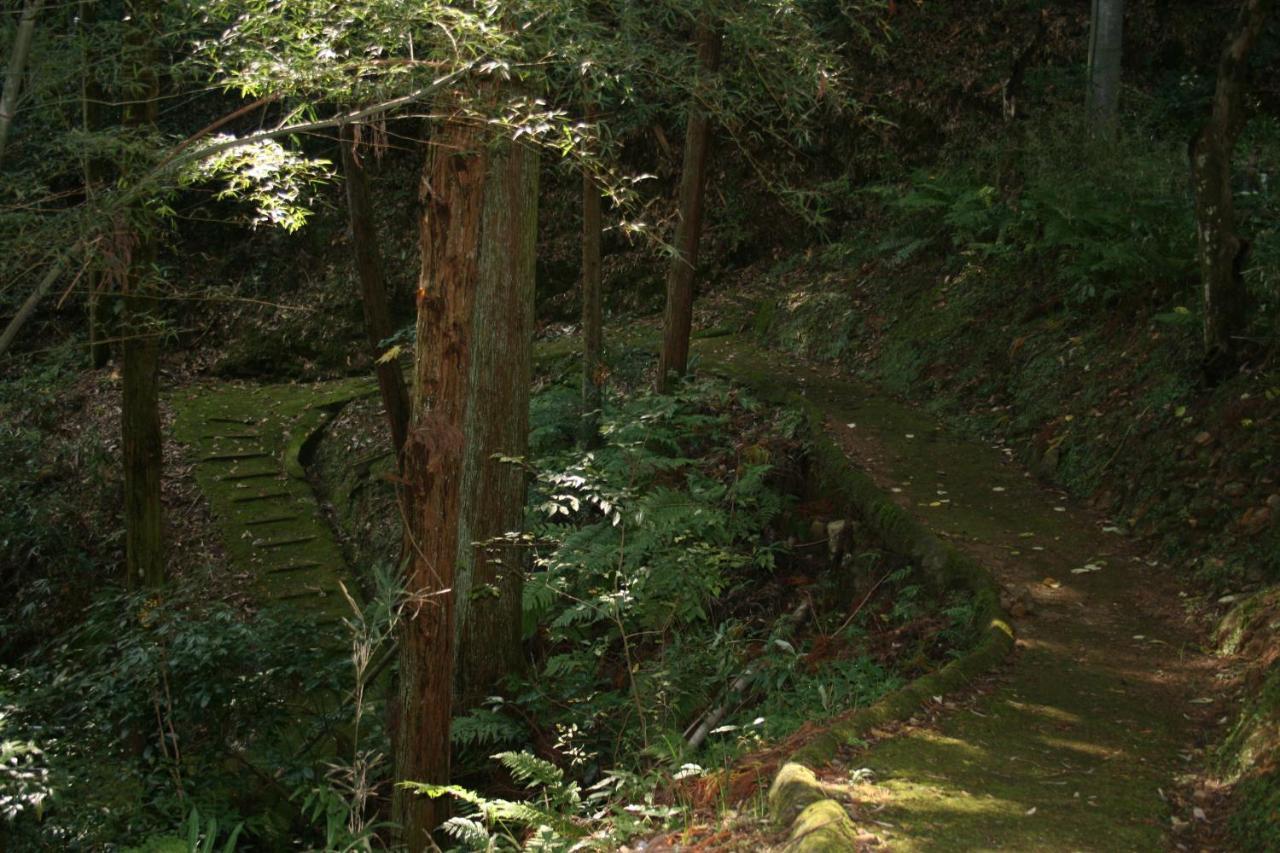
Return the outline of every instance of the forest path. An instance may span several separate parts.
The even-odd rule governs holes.
[[[936,724],[907,724],[840,762],[872,771],[871,779],[852,785],[853,819],[892,850],[1151,851],[1169,846],[1170,813],[1164,797],[1180,774],[1194,769],[1197,736],[1204,732],[1214,666],[1183,619],[1176,577],[1113,526],[1036,480],[1005,451],[949,436],[928,415],[852,381],[724,338],[694,344],[703,361],[730,375],[753,375],[802,393],[827,415],[826,427],[852,460],[935,534],[978,559],[1030,611],[1015,618],[1017,648],[1010,662],[971,700],[945,706]],[[813,768],[832,782],[848,782],[848,770]]]

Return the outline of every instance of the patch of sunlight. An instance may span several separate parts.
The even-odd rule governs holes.
[[[985,750],[966,741],[943,735],[937,731],[920,730],[909,734],[909,740],[925,741],[932,745],[955,749],[965,754],[961,757],[977,760],[985,757]]]
[[[1068,750],[1106,759],[1121,757],[1125,755],[1123,750],[1094,743],[1045,736],[1041,738],[1042,742],[1049,746],[1059,749]]]
[[[1034,714],[1064,723],[1076,724],[1082,722],[1082,718],[1078,715],[1053,706],[1022,702],[1010,699],[1005,703],[1016,710]]]
[[[908,811],[922,808],[935,813],[947,812],[960,816],[993,818],[1022,816],[1027,809],[1024,804],[986,794],[975,794],[963,789],[915,783],[904,780],[890,779],[880,784],[892,794],[891,807]]]

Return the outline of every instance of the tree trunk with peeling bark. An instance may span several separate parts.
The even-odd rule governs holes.
[[[398,460],[404,446],[409,417],[409,397],[402,373],[394,360],[384,363],[376,361],[381,356],[380,343],[390,337],[393,332],[377,233],[366,173],[360,155],[354,127],[346,124],[340,129],[339,139],[355,265],[361,293],[361,302],[365,327],[394,450]]]
[[[671,261],[667,275],[663,341],[658,366],[657,391],[667,393],[672,375],[683,376],[687,369],[692,321],[693,286],[702,229],[707,169],[711,141],[710,118],[699,97],[695,96],[689,104],[679,203],[679,217],[675,238],[676,255]],[[719,30],[706,20],[700,22],[697,30],[698,60],[704,78],[699,88],[705,91],[710,76],[719,68],[722,37]]]
[[[1191,154],[1193,181],[1195,190],[1198,249],[1204,304],[1203,346],[1206,374],[1216,381],[1238,361],[1237,336],[1243,331],[1247,317],[1248,302],[1243,276],[1249,244],[1237,234],[1232,179],[1233,152],[1246,121],[1244,98],[1248,75],[1248,55],[1261,34],[1273,0],[1244,0],[1235,29],[1221,57],[1211,117],[1193,141]]]
[[[423,176],[422,269],[418,292],[417,346],[411,423],[405,446],[403,476],[411,505],[406,586],[414,601],[400,637],[400,726],[396,738],[397,778],[441,785],[449,780],[449,727],[456,686],[458,697],[479,696],[519,664],[523,547],[493,540],[521,526],[527,479],[523,468],[494,456],[521,457],[526,451],[530,383],[537,178],[537,158],[527,148],[488,139],[483,128],[465,120],[449,120],[434,138]],[[394,813],[410,851],[430,849],[430,832],[448,817],[447,803],[396,791]]]

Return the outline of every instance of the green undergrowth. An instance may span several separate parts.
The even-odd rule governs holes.
[[[617,348],[597,449],[585,450],[575,444],[581,418],[575,385],[546,377],[531,399],[530,482],[526,529],[534,564],[525,584],[524,637],[531,669],[453,723],[460,783],[472,790],[477,810],[449,824],[458,845],[506,844],[526,835],[519,827],[546,824],[550,849],[565,847],[586,832],[603,848],[641,831],[679,823],[689,804],[673,784],[733,765],[737,758],[810,722],[870,704],[906,680],[937,667],[974,639],[975,606],[961,594],[937,597],[903,558],[885,551],[854,519],[840,519],[830,503],[806,494],[808,455],[800,413],[772,407],[720,379],[691,381],[667,397],[647,391],[648,353]],[[356,560],[387,560],[397,548],[385,429],[370,400],[342,412],[317,450],[313,469]],[[513,811],[490,798],[522,766],[542,812]],[[556,375],[574,375],[568,352],[564,362],[541,360]],[[493,754],[504,753],[503,768],[494,767]],[[832,539],[827,524],[844,522]]]
[[[1280,632],[1280,590],[1273,589],[1245,599],[1234,607],[1219,628],[1220,649],[1223,654],[1237,656],[1244,664],[1243,678],[1246,698],[1242,712],[1216,752],[1220,776],[1234,785],[1231,797],[1233,807],[1230,822],[1233,836],[1246,850],[1280,851]]]
[[[1278,320],[1276,198],[1265,186],[1246,180],[1253,166],[1241,161],[1241,229],[1256,241],[1245,277],[1254,306],[1242,369],[1211,386],[1204,381],[1199,354],[1200,306],[1180,141],[1151,145],[1147,137],[1123,134],[1104,151],[1067,126],[1028,129],[1016,152],[981,152],[901,177],[866,194],[871,232],[787,261],[765,274],[778,294],[758,312],[752,332],[759,343],[841,366],[898,396],[918,402],[957,431],[1007,448],[1041,478],[1092,504],[1117,528],[1158,542],[1174,571],[1172,583],[1192,582],[1214,599],[1280,584],[1280,372],[1274,347]],[[1236,829],[1251,845],[1274,828],[1262,816],[1274,813],[1275,773],[1253,773],[1240,786]],[[1248,684],[1249,701],[1235,737],[1255,737],[1268,714],[1268,680]],[[1255,127],[1251,151],[1267,170],[1280,161],[1268,128]]]
[[[324,733],[333,723],[325,710],[299,704],[299,692],[320,690],[341,693],[350,677],[334,656],[293,641],[310,629],[310,620],[272,611],[251,615],[228,603],[207,599],[194,583],[182,591],[135,595],[108,589],[97,594],[78,625],[40,647],[17,667],[0,668],[0,737],[6,757],[0,772],[0,843],[13,850],[99,850],[139,843],[182,826],[194,811],[214,820],[228,835],[238,825],[244,842],[270,845],[292,837],[301,840],[311,834],[295,803],[323,781],[310,756],[296,753],[297,742]]]
[[[1243,226],[1260,237],[1247,279],[1257,305],[1247,368],[1211,388],[1202,381],[1199,357],[1199,310],[1188,215],[1173,152],[1126,136],[1102,153],[1065,128],[1054,141],[1049,129],[1031,134],[1012,161],[975,160],[923,171],[872,193],[880,231],[856,242],[831,244],[806,261],[796,258],[768,273],[784,290],[758,314],[755,332],[760,342],[854,369],[892,393],[915,400],[970,435],[1009,444],[1037,474],[1087,499],[1138,534],[1160,536],[1171,555],[1221,594],[1280,578],[1280,486],[1275,477],[1280,436],[1280,376],[1274,356],[1277,292],[1272,252],[1276,202],[1260,190],[1246,197]],[[1074,145],[1084,152],[1089,181],[1077,174],[1080,158],[1064,156]]]
[[[0,663],[8,663],[69,625],[123,558],[123,533],[118,512],[122,487],[111,406],[118,389],[106,374],[77,375],[85,354],[77,347],[65,344],[54,348],[38,361],[10,363],[14,369],[0,376],[0,531]]]

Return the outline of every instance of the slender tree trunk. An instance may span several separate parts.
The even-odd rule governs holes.
[[[602,308],[601,301],[602,279],[601,251],[602,239],[602,197],[599,182],[591,170],[585,167],[582,171],[583,228],[582,235],[582,322],[584,355],[583,360],[581,441],[588,448],[598,445],[600,416],[605,378],[603,355]],[[595,121],[595,109],[587,108],[587,121]]]
[[[375,363],[375,369],[397,459],[403,450],[409,417],[409,399],[402,373],[395,361],[377,363],[381,342],[393,334],[382,264],[366,173],[360,160],[354,126],[344,125],[340,131],[341,160],[345,179],[348,213],[366,331]]]
[[[1106,134],[1114,130],[1118,107],[1122,66],[1123,42],[1124,0],[1093,0],[1088,61],[1088,87],[1087,104],[1091,126],[1097,132]]]
[[[150,252],[146,245],[135,247],[122,295],[124,310],[124,331],[122,349],[123,400],[121,413],[125,500],[126,564],[129,585],[134,588],[160,586],[165,580],[161,496],[162,442],[159,412],[159,333],[153,312],[155,301],[147,296]],[[130,238],[123,234],[121,245]]]
[[[3,91],[0,95],[0,163],[2,163],[9,131],[16,112],[23,77],[30,54],[36,19],[45,0],[27,0],[23,10],[7,64],[3,86]]]
[[[679,218],[675,238],[676,257],[672,259],[667,276],[663,342],[658,365],[657,389],[661,393],[667,393],[670,375],[683,375],[687,368],[692,320],[693,285],[702,227],[708,156],[711,142],[710,119],[699,99],[695,96],[689,105],[679,204]],[[704,20],[698,25],[697,38],[699,65],[708,79],[718,69],[722,39],[720,31]]]
[[[454,652],[456,637],[459,696],[486,690],[519,664],[522,549],[493,539],[520,528],[526,486],[524,469],[494,456],[521,457],[526,451],[531,363],[537,164],[531,151],[507,142],[493,143],[473,121],[447,121],[433,140],[423,178],[422,271],[419,282],[417,340],[412,417],[404,452],[404,477],[411,502],[407,587],[418,603],[401,636],[401,719],[397,742],[397,777],[440,784],[449,777],[449,728],[455,681]],[[428,849],[431,831],[448,816],[447,802],[397,794],[394,811],[410,851]]]
[[[82,130],[88,135],[102,130],[106,126],[105,105],[105,94],[94,70],[94,56],[90,53],[89,44],[97,18],[98,0],[78,0],[78,27],[82,38],[81,105]],[[95,369],[105,367],[110,357],[108,319],[103,309],[102,293],[103,275],[87,258],[85,276],[87,295],[90,366]],[[85,153],[82,166],[86,201],[91,200],[107,177],[109,165],[100,157]]]
[[[1273,0],[1244,0],[1236,27],[1221,57],[1211,116],[1192,144],[1192,169],[1195,191],[1199,257],[1204,300],[1203,340],[1206,372],[1215,379],[1235,364],[1237,357],[1236,336],[1244,329],[1248,306],[1243,274],[1249,244],[1237,235],[1231,175],[1234,149],[1246,122],[1244,98],[1248,74],[1247,59],[1263,28]]]
[[[160,343],[156,300],[150,297],[154,288],[153,275],[154,246],[145,234],[128,233],[122,224],[116,242],[122,268],[120,287],[124,310],[122,354],[123,393],[122,410],[122,438],[124,473],[127,578],[130,586],[158,586],[164,582],[161,487],[162,447],[159,411],[158,378]],[[155,124],[159,90],[154,52],[150,48],[155,31],[156,8],[152,1],[140,0],[129,5],[130,29],[127,39],[131,48],[129,73],[132,95],[123,115],[127,127],[142,127]]]

